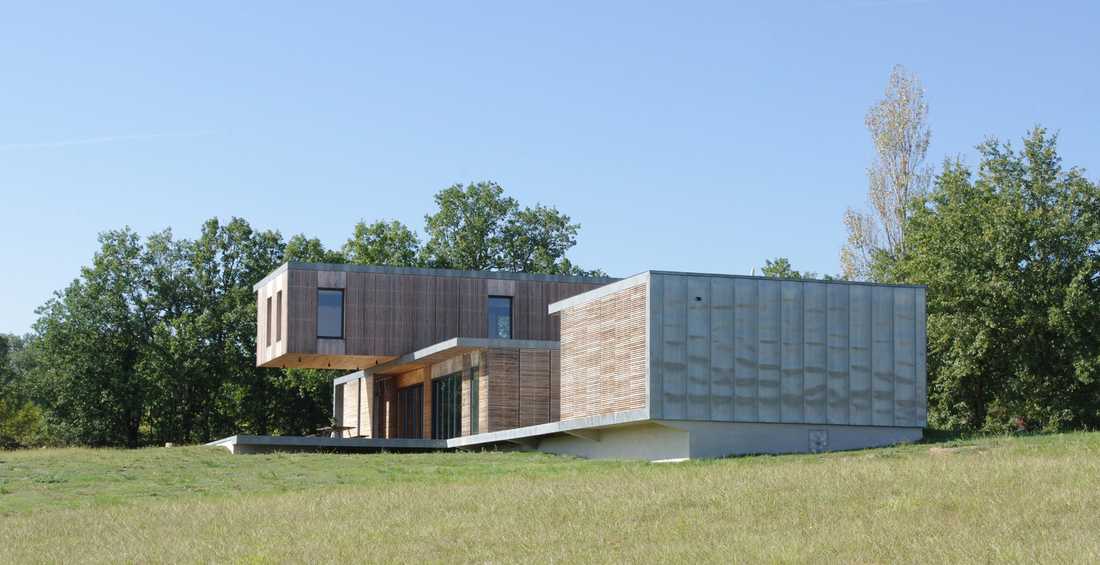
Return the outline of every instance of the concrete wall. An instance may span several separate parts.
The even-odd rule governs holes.
[[[913,287],[652,272],[649,277],[649,403],[653,419],[920,427],[926,424],[926,385],[925,288]]]

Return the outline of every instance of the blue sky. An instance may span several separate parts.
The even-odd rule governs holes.
[[[836,273],[844,207],[864,204],[871,145],[862,121],[868,107],[880,97],[892,65],[901,63],[922,77],[930,106],[932,164],[959,153],[974,163],[974,146],[988,136],[1017,140],[1037,122],[1060,132],[1062,157],[1100,177],[1100,10],[1095,3],[1061,3],[840,0],[816,2],[704,3],[575,2],[299,3],[258,2],[8,3],[0,14],[0,243],[0,331],[27,332],[37,307],[89,263],[100,231],[128,225],[145,234],[171,226],[179,236],[193,236],[204,218],[242,216],[256,227],[318,236],[331,247],[343,243],[358,219],[396,218],[420,229],[435,192],[455,182],[495,179],[523,203],[553,204],[583,225],[574,261],[622,276],[651,268],[746,273],[769,257],[789,256],[796,268]]]

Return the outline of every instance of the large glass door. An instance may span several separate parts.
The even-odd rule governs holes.
[[[433,439],[450,439],[461,435],[461,415],[462,410],[461,385],[461,372],[451,375],[432,380],[432,407],[431,422]]]

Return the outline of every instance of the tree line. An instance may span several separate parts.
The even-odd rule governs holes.
[[[849,234],[840,254],[842,279],[927,285],[929,424],[938,429],[997,432],[1026,429],[1051,431],[1100,428],[1100,184],[1089,180],[1082,169],[1064,165],[1058,153],[1058,137],[1039,125],[1027,133],[1019,147],[991,138],[977,146],[978,165],[971,166],[959,157],[946,159],[936,174],[925,162],[930,136],[928,108],[919,78],[898,66],[891,75],[884,98],[870,108],[865,121],[875,149],[875,159],[868,170],[867,209],[849,209],[842,218]],[[815,274],[795,271],[784,257],[766,264],[764,275],[817,279]]]
[[[425,217],[427,241],[422,245],[416,232],[398,221],[359,222],[342,248],[328,249],[318,239],[299,234],[285,240],[278,231],[254,229],[245,219],[207,220],[195,239],[176,238],[170,229],[144,237],[127,228],[103,232],[91,264],[81,269],[80,276],[41,307],[32,333],[27,337],[0,336],[0,445],[73,444],[100,446],[136,446],[166,442],[195,443],[237,433],[266,434],[304,434],[330,422],[331,371],[255,368],[255,300],[251,285],[285,261],[348,263],[583,275],[603,273],[581,269],[567,258],[581,226],[551,206],[522,207],[492,181],[450,186],[435,195],[436,209]]]
[[[38,311],[39,317],[30,336],[0,336],[0,447],[49,443],[132,446],[165,441],[198,442],[234,433],[301,434],[329,422],[330,372],[254,367],[255,302],[250,285],[284,261],[327,262],[592,275],[566,258],[581,227],[554,207],[523,207],[492,182],[450,186],[435,195],[435,211],[425,216],[425,242],[409,227],[397,221],[359,222],[342,248],[328,249],[317,239],[298,234],[285,241],[277,231],[257,231],[243,219],[207,221],[196,239],[178,239],[168,230],[143,238],[128,228],[103,233],[91,265]],[[929,423],[934,428],[965,431],[1060,430],[1100,427],[1100,186],[1058,156],[1058,136],[1037,125],[1018,146],[991,138],[977,146],[978,165],[947,158],[938,173],[924,163],[931,137],[923,88],[915,75],[898,66],[892,73],[883,98],[871,107],[865,120],[876,154],[868,172],[867,207],[847,210],[842,220],[849,234],[840,252],[841,272],[834,279],[927,285]],[[818,274],[797,270],[782,256],[763,265],[764,276],[816,279]]]

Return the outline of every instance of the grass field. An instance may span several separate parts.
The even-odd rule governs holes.
[[[772,562],[1100,562],[1100,432],[1018,438],[997,438],[822,455],[766,456],[667,464],[578,460],[531,453],[465,453],[346,455],[288,454],[233,456],[221,449],[196,447],[129,451],[76,449],[0,452],[0,561],[18,563],[57,562],[237,562],[246,563],[391,561],[476,562],[549,561],[584,562],[729,561]]]

